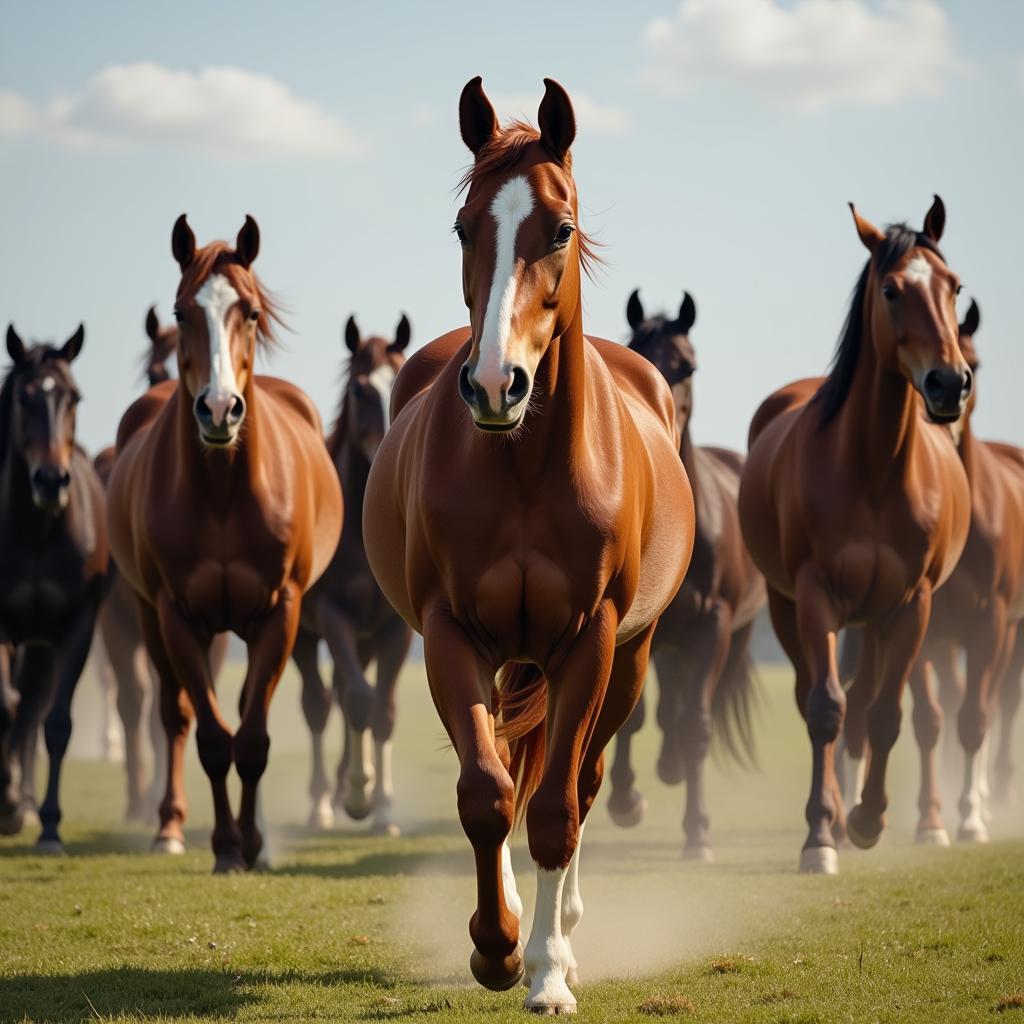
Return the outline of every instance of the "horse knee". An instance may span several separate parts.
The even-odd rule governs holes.
[[[244,783],[253,784],[257,783],[266,769],[269,755],[270,737],[265,733],[250,735],[239,733],[234,737],[232,743],[235,766],[239,776]]]
[[[919,745],[927,749],[934,747],[938,740],[944,720],[943,713],[939,705],[921,701],[915,703],[913,711],[913,722]]]
[[[988,717],[984,709],[967,704],[962,707],[958,716],[958,731],[960,742],[965,752],[969,755],[976,753],[981,746],[988,728]]]
[[[813,743],[830,743],[836,740],[841,729],[846,709],[846,696],[839,683],[831,678],[813,687],[808,695],[805,711],[808,732]]]
[[[457,785],[457,801],[459,817],[468,838],[473,846],[499,846],[507,838],[513,823],[515,794],[512,779],[500,761],[495,757],[494,762],[485,766],[476,764],[463,769]]]
[[[69,743],[72,727],[70,714],[64,706],[57,704],[46,718],[44,726],[44,736],[48,754],[51,758],[55,757],[59,758],[63,756]]]
[[[326,728],[331,706],[331,696],[329,690],[318,680],[303,685],[301,700],[303,713],[310,730],[315,733],[323,732]]]
[[[893,705],[886,703],[877,703],[869,709],[867,720],[867,731],[872,750],[884,752],[889,750],[894,746],[900,731],[902,713],[898,705]]]
[[[200,763],[209,779],[221,779],[227,775],[232,762],[232,745],[230,735],[222,731],[207,732],[201,729],[197,733],[196,741]]]
[[[680,733],[688,754],[700,758],[706,757],[710,744],[712,729],[710,712],[701,700],[697,699],[687,703],[683,709],[680,721]]]
[[[579,823],[578,808],[574,805],[570,806],[565,793],[546,792],[543,785],[533,797],[527,810],[527,823],[530,853],[538,867],[547,870],[563,869],[567,867],[578,842]]]

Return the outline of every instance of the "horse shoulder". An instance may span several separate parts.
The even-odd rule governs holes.
[[[469,355],[470,327],[462,327],[439,337],[425,345],[410,356],[400,369],[394,382],[391,399],[391,422],[395,421],[400,413],[413,398],[430,387],[451,360],[461,355],[460,363]]]
[[[129,405],[122,417],[117,430],[115,449],[118,455],[133,437],[153,422],[159,415],[175,393],[178,385],[176,381],[165,381],[153,387]]]
[[[827,378],[821,377],[799,379],[770,394],[759,406],[752,419],[748,434],[748,448],[752,448],[755,441],[768,425],[784,413],[803,406],[812,399]]]

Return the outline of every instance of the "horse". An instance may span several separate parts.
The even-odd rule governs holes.
[[[41,723],[50,764],[45,800],[37,813],[43,827],[35,849],[47,853],[63,853],[59,829],[61,814],[59,790],[62,765],[71,734],[71,702],[89,652],[95,620],[108,583],[109,552],[103,489],[86,454],[75,442],[76,409],[81,397],[70,367],[85,343],[82,325],[61,347],[45,344],[26,345],[11,324],[5,341],[12,364],[0,387],[0,607],[0,834],[15,835],[35,813],[34,772],[35,745]]]
[[[960,285],[938,248],[945,221],[945,207],[936,195],[920,233],[901,224],[880,230],[851,208],[858,236],[870,255],[857,283],[831,371],[824,381],[802,380],[771,395],[754,415],[739,496],[740,521],[750,554],[766,579],[770,614],[775,631],[796,671],[796,702],[806,721],[812,748],[812,783],[805,816],[810,829],[799,860],[802,872],[837,872],[836,835],[842,835],[844,810],[835,772],[834,749],[848,703],[837,669],[837,632],[848,623],[864,625],[864,657],[850,693],[845,738],[853,789],[859,800],[846,817],[845,832],[854,845],[867,849],[876,843],[885,825],[887,761],[899,731],[901,693],[929,623],[932,593],[952,574],[966,542],[970,519],[970,494],[964,469],[946,428],[965,413],[974,377],[959,348],[955,301]],[[866,780],[863,773],[865,741],[871,745]],[[928,418],[919,414],[922,397]]]
[[[696,356],[689,334],[697,316],[693,298],[686,291],[677,316],[646,316],[637,289],[629,297],[625,314],[633,335],[628,345],[656,366],[671,386],[681,440],[678,450],[695,498],[696,530],[692,561],[681,589],[661,617],[652,642],[652,656],[659,682],[657,719],[663,735],[657,767],[659,777],[670,786],[687,780],[683,857],[707,862],[713,860],[704,790],[704,765],[714,727],[737,758],[754,750],[749,718],[753,681],[750,641],[755,618],[765,601],[764,582],[746,550],[741,533],[736,502],[744,455],[724,449],[694,445],[690,429]],[[610,774],[613,789],[607,805],[614,821],[625,828],[640,822],[646,805],[637,789],[630,759],[632,737],[644,723],[644,697],[616,738],[616,748]]]
[[[233,872],[255,867],[264,843],[257,819],[257,787],[268,760],[267,711],[277,683],[291,653],[298,628],[302,595],[330,563],[341,531],[343,498],[323,440],[319,416],[309,398],[293,384],[253,373],[256,354],[272,345],[277,308],[251,269],[260,247],[259,226],[248,215],[234,245],[217,241],[200,248],[184,214],[174,224],[171,249],[181,272],[174,313],[179,328],[178,380],[162,383],[131,405],[121,420],[109,490],[109,525],[117,567],[136,592],[145,646],[160,679],[160,711],[168,742],[167,788],[161,806],[155,849],[175,852],[184,846],[183,751],[194,710],[197,723],[197,748],[213,792],[215,823],[212,838],[216,873]],[[231,630],[247,642],[249,657],[240,700],[240,725],[233,735],[218,708],[209,654],[214,635]],[[243,783],[239,817],[232,816],[226,778],[233,762]]]
[[[360,821],[373,812],[372,830],[378,834],[399,835],[399,828],[393,819],[392,738],[395,722],[395,687],[411,643],[412,630],[384,598],[367,561],[362,530],[364,494],[371,465],[389,424],[391,392],[411,337],[410,321],[403,313],[392,340],[377,336],[362,339],[354,317],[349,317],[343,334],[349,355],[347,378],[327,447],[339,479],[347,511],[339,545],[331,563],[303,600],[301,624],[292,656],[302,677],[302,706],[312,737],[311,826],[328,829],[334,822],[334,806],[343,807],[350,817]],[[333,685],[344,719],[344,751],[338,770],[333,804],[324,767],[322,738],[330,710],[332,696],[321,680],[317,655],[320,638],[326,641],[333,661]],[[371,660],[376,662],[376,685],[368,684],[365,673]]]
[[[581,916],[579,857],[581,833],[603,777],[603,749],[634,708],[644,680],[655,624],[682,582],[693,544],[693,501],[680,458],[671,393],[657,369],[633,351],[583,334],[580,279],[594,246],[580,228],[570,149],[577,130],[571,101],[561,85],[546,78],[538,131],[522,121],[501,126],[477,76],[462,91],[459,107],[460,135],[475,159],[462,181],[467,193],[453,229],[462,249],[462,285],[471,325],[442,336],[411,356],[394,384],[391,425],[371,465],[363,511],[363,532],[371,568],[390,604],[424,637],[426,670],[432,697],[459,760],[458,812],[477,864],[477,908],[470,922],[472,975],[484,986],[501,991],[527,979],[526,1008],[537,1013],[573,1012],[577,969],[569,940]],[[533,931],[524,951],[518,936],[521,910],[507,840],[516,816],[525,819],[538,885]]]
[[[974,433],[971,420],[977,399],[977,388],[972,390],[963,416],[952,429],[971,492],[971,523],[966,546],[953,574],[934,598],[928,632],[909,680],[914,700],[913,723],[921,757],[920,818],[916,835],[920,842],[948,845],[950,841],[943,825],[934,751],[949,707],[962,695],[957,724],[965,759],[958,840],[984,843],[990,838],[983,816],[984,748],[994,695],[1005,675],[1024,614],[1024,450],[979,440]],[[974,336],[980,325],[980,310],[973,300],[959,331],[961,351],[976,381],[979,363]],[[966,652],[966,685],[961,689],[957,681],[956,655],[961,648]],[[943,701],[936,697],[925,669],[930,662],[938,669]]]

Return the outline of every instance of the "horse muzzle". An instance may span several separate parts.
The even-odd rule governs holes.
[[[30,480],[33,501],[37,508],[44,512],[53,513],[63,511],[69,503],[71,478],[69,470],[61,465],[45,464],[36,467],[32,470]]]
[[[469,408],[478,429],[492,433],[507,433],[518,427],[522,421],[532,388],[532,379],[525,367],[515,364],[504,365],[495,380],[483,379],[477,369],[466,362],[459,372],[459,393]]]
[[[973,376],[968,366],[960,370],[950,369],[934,369],[927,372],[922,381],[920,390],[925,402],[927,411],[933,422],[944,424],[956,422],[966,409],[973,385]]]
[[[202,443],[209,447],[227,447],[235,442],[246,413],[246,405],[243,396],[237,393],[229,394],[213,393],[208,387],[196,397],[193,408],[193,413],[198,425]]]

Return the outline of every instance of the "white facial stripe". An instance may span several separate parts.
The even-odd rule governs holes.
[[[476,375],[488,394],[492,407],[496,409],[500,407],[500,386],[504,379],[503,366],[506,361],[506,351],[517,290],[523,262],[515,258],[515,246],[518,229],[533,209],[534,199],[531,186],[524,176],[516,176],[505,183],[492,200],[490,209],[496,223],[495,268],[479,344],[479,358]]]
[[[238,293],[223,275],[217,274],[209,276],[196,296],[196,302],[206,312],[210,349],[210,378],[208,384],[210,393],[208,401],[212,409],[215,400],[225,400],[239,392],[230,352],[230,339],[226,324],[227,313],[239,300]]]
[[[51,376],[46,376],[41,382],[41,389],[45,392],[49,392],[53,390],[56,385],[55,379]]]
[[[930,281],[932,273],[932,266],[924,256],[917,256],[909,261],[904,271],[904,276],[907,281],[923,286],[927,286]]]
[[[368,376],[368,380],[378,393],[383,405],[385,429],[390,426],[390,405],[391,395],[396,375],[395,370],[388,362],[375,368]]]

